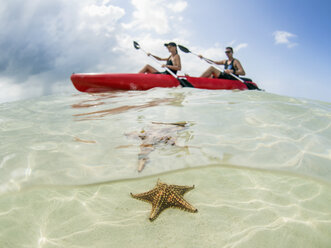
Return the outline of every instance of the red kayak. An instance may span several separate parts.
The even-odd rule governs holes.
[[[171,75],[159,74],[87,74],[81,73],[83,74],[72,74],[71,80],[77,90],[84,92],[103,92],[115,90],[146,90],[157,87],[176,87],[180,85],[178,80]],[[238,80],[218,79],[210,78],[192,77],[186,76],[188,77],[182,77],[192,84],[195,88],[217,90],[217,89],[232,90],[234,89],[243,90],[251,89],[250,86],[257,88],[256,84],[252,82],[243,83]]]

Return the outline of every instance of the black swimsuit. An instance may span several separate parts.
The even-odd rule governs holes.
[[[167,61],[166,65],[174,66],[173,65],[172,60],[169,58]],[[170,70],[175,74],[177,73],[177,70],[175,70],[168,68]],[[168,74],[169,74],[167,71],[165,72]]]
[[[234,63],[235,59],[233,59],[230,64],[228,64],[228,60],[227,59],[224,66],[224,70],[228,69],[230,70],[234,70],[234,73],[233,74],[237,76],[235,72]],[[231,75],[224,72],[221,72],[218,78],[229,79],[233,79],[235,78],[231,76]]]
[[[166,63],[166,65],[174,66],[173,65],[172,60],[169,58]],[[157,72],[153,74],[170,74],[167,70],[163,72]],[[174,70],[169,68],[167,68],[175,74],[177,74],[177,70]]]
[[[166,65],[174,66],[173,65],[172,60],[169,58],[166,63]],[[167,68],[175,74],[177,74],[177,70],[174,70],[169,68]],[[167,70],[161,73],[162,74],[170,74]]]

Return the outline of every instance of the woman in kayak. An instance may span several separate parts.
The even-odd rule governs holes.
[[[179,69],[180,71],[181,69],[181,64],[180,57],[178,54],[177,47],[176,43],[172,42],[168,42],[170,43],[163,44],[168,48],[168,51],[172,54],[167,58],[161,58],[150,53],[146,54],[149,56],[152,56],[158,60],[161,61],[167,61],[165,62],[167,63],[162,65],[163,68],[167,68],[173,72],[175,75]],[[165,74],[169,74],[169,72],[168,71],[160,72],[153,67],[151,65],[147,64],[138,72],[141,73],[150,73],[159,74],[157,73]]]
[[[234,79],[235,78],[231,76],[231,73],[237,76],[241,75],[244,76],[245,72],[241,64],[238,60],[233,57],[233,51],[232,47],[226,47],[225,55],[226,54],[228,58],[228,60],[214,61],[210,60],[216,64],[220,65],[224,65],[224,72],[222,72],[211,66],[199,77],[205,77],[207,78],[213,76],[216,78],[230,79]],[[201,55],[198,56],[202,59],[204,57]]]

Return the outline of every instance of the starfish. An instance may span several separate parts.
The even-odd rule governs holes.
[[[130,193],[132,197],[141,200],[145,201],[152,204],[152,210],[150,214],[149,220],[151,221],[155,220],[162,211],[170,207],[178,208],[186,211],[194,213],[198,212],[198,210],[188,203],[183,197],[184,194],[194,188],[194,186],[187,186],[169,185],[158,180],[156,186],[151,190],[147,192],[138,194],[134,194]]]

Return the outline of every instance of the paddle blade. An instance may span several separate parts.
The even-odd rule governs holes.
[[[179,82],[182,87],[189,87],[194,88],[194,87],[190,82],[185,79],[181,78],[177,78]]]
[[[181,45],[178,45],[179,48],[182,52],[187,53],[191,53],[190,50],[185,47]]]
[[[133,44],[136,49],[140,49],[140,46],[138,42],[134,41],[133,40]]]

